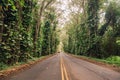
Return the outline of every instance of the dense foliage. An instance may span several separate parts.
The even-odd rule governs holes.
[[[84,0],[86,1],[82,0],[84,3],[86,5],[81,5],[83,6],[79,8],[83,10],[82,12],[78,12],[74,13],[76,15],[72,15],[72,18],[71,18],[69,23],[66,25],[65,29],[67,29],[66,34],[67,32],[67,38],[65,38],[65,42],[63,39],[64,49],[65,51],[71,53],[78,55],[83,55],[95,57],[102,58],[114,55],[116,55],[120,56],[120,47],[119,43],[120,37],[120,7],[118,2],[117,1],[113,1],[107,2],[104,0]],[[80,5],[81,4],[76,4],[76,5]],[[78,1],[80,0],[76,0]],[[77,15],[77,19],[76,17]]]
[[[56,52],[58,43],[59,43],[57,34],[56,30],[57,24],[55,8],[52,6],[51,5],[56,1],[54,0],[0,0],[0,63],[3,64],[14,64],[18,62],[25,61],[26,61],[30,58],[35,57],[39,57],[43,55],[46,55],[51,54]],[[43,15],[44,14],[46,15]]]

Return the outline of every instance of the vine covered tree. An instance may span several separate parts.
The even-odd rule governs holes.
[[[66,29],[66,35],[67,37],[63,40],[64,48],[65,51],[71,53],[79,55],[83,55],[95,57],[102,58],[114,55],[120,55],[119,52],[120,51],[119,40],[120,35],[119,34],[119,28],[120,28],[119,24],[120,12],[119,7],[119,2],[115,1],[110,1],[106,2],[105,0],[88,0],[82,1],[76,0],[72,0],[72,5],[70,6],[77,6],[78,10],[77,12],[73,12],[70,14],[74,14],[76,15],[71,15],[72,17],[68,23],[64,29]],[[78,3],[80,4],[77,4]],[[64,41],[65,40],[67,41]]]
[[[56,25],[57,27],[57,21],[56,17],[57,14],[55,10],[54,11],[52,10],[56,8],[53,6],[52,5],[57,1],[53,0],[0,0],[0,63],[13,65],[14,64],[18,62],[22,62],[34,57],[39,57],[43,55],[47,55],[50,54],[55,53],[57,49],[57,45],[59,44],[57,36]],[[42,50],[45,45],[48,49]],[[43,43],[47,41],[47,42],[49,44]],[[44,15],[42,15],[46,13],[48,14]],[[49,13],[48,11],[49,9]],[[51,46],[52,44],[52,48]],[[47,28],[49,29],[46,29]]]

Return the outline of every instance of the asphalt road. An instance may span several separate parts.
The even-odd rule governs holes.
[[[60,53],[43,61],[35,65],[30,69],[20,72],[22,73],[16,74],[16,75],[11,77],[9,80],[120,80],[120,73],[114,71],[107,68],[102,67],[86,61],[79,59],[73,57],[63,53]]]

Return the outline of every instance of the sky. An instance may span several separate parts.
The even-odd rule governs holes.
[[[69,19],[70,12],[69,7],[69,0],[57,0],[60,2],[57,6],[57,7],[58,10],[56,11],[60,11],[61,17],[60,15],[59,21],[59,25],[60,27],[64,27],[65,24]]]
[[[61,3],[57,4],[57,8],[58,10],[56,11],[60,11],[61,15],[61,17],[59,19],[59,26],[63,28],[68,21],[69,21],[71,12],[78,12],[80,10],[78,8],[74,6],[72,7],[69,6],[71,2],[71,0],[56,0]],[[81,9],[81,11],[82,11],[82,10]]]

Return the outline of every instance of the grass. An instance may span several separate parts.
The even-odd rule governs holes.
[[[115,65],[119,67],[120,67],[120,56],[111,56],[107,58],[101,59],[90,57],[82,56],[82,57],[94,60],[99,62],[103,62],[108,64]]]
[[[110,64],[114,64],[115,65],[120,66],[120,56],[113,56],[106,58],[105,61]]]
[[[13,65],[9,65],[2,63],[0,63],[0,71],[10,69],[21,65],[29,63],[33,61],[36,61],[45,57],[46,56],[42,56],[39,58],[32,58],[27,60],[29,61],[25,62],[19,62]]]
[[[8,68],[8,65],[4,64],[5,63],[0,63],[0,70],[3,70]]]

